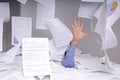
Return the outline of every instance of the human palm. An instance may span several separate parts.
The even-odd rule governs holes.
[[[81,40],[90,34],[90,32],[83,32],[84,25],[85,21],[84,20],[80,20],[80,18],[76,19],[75,19],[71,26],[72,26],[73,32],[73,41],[72,39],[71,44],[76,45],[78,44],[80,40]]]

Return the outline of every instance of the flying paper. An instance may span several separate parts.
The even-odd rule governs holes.
[[[52,19],[54,18],[55,10],[55,0],[35,0],[38,2],[37,7],[37,11],[36,24],[36,28],[39,29],[44,29],[44,30],[48,29],[48,22]]]
[[[12,19],[12,45],[17,45],[15,44],[21,43],[22,39],[23,38],[27,37],[31,37],[32,27],[32,19],[27,17],[17,17],[13,16]]]
[[[49,45],[48,38],[26,38],[22,39],[22,44],[23,42],[22,47],[23,45],[22,49],[23,59],[22,58],[23,62],[23,70],[24,76],[28,77],[29,76],[45,75],[50,75],[50,70],[49,55]]]
[[[104,2],[103,4],[94,15],[98,20],[96,26],[95,31],[96,33],[97,31],[98,35],[99,33],[102,39],[102,49],[100,50],[103,50],[111,48],[116,47],[118,43],[116,36],[113,31],[112,28],[111,28],[114,23],[119,19],[120,15],[119,12],[120,14],[120,4],[119,6],[120,2],[119,0],[107,0],[105,4]]]
[[[3,47],[3,24],[4,18],[0,17],[0,51],[2,51]]]
[[[69,44],[73,37],[72,33],[71,32],[68,27],[64,24],[62,23],[60,19],[56,18],[56,19],[51,20],[48,25],[49,27],[49,29],[52,35],[55,42],[56,47],[61,47],[65,46]]]
[[[3,17],[5,22],[9,22],[10,18],[10,12],[9,3],[7,2],[0,2],[0,17]]]
[[[97,4],[99,3],[91,3],[85,2],[81,2],[80,5],[78,15],[80,17],[84,17],[85,18],[92,19],[93,17],[93,15],[97,9],[99,5]]]

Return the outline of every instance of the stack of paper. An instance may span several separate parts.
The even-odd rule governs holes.
[[[97,57],[93,57],[89,54],[82,54],[81,56],[77,57],[76,58],[76,63],[78,68],[86,69],[87,70],[91,72],[96,71],[108,72],[107,67],[106,69],[106,65],[102,64],[101,60]]]

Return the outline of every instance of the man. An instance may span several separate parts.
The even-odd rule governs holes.
[[[84,25],[85,21],[84,20],[80,20],[80,18],[76,18],[78,19],[75,19],[71,26],[73,30],[73,38],[71,42],[70,43],[70,44],[66,50],[63,57],[61,62],[63,66],[67,68],[71,68],[75,67],[74,58],[74,54],[76,49],[76,45],[84,38],[90,34],[90,32],[83,32]]]

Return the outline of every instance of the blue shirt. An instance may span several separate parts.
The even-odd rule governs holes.
[[[72,45],[68,46],[68,47],[65,52],[63,57],[62,58],[61,64],[65,67],[67,68],[71,68],[75,67],[74,59],[75,49],[76,51],[76,46],[70,46]]]

